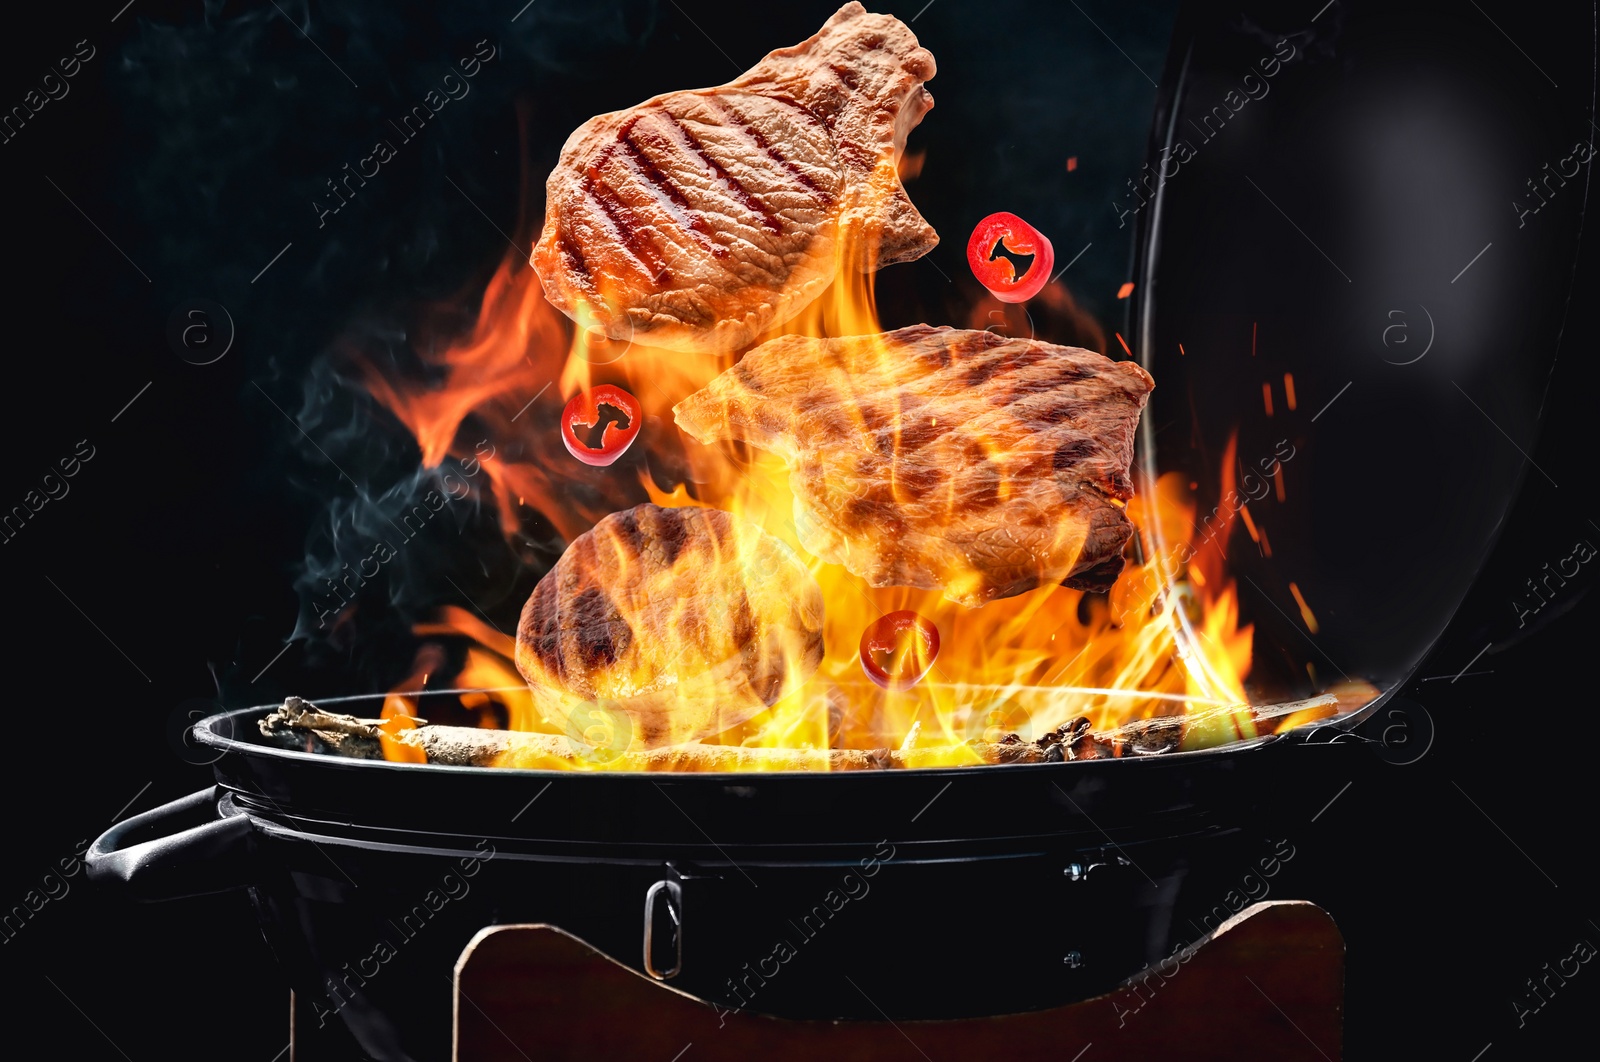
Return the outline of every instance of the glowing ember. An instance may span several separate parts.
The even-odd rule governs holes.
[[[1314,634],[1319,632],[1319,624],[1296,583],[1290,581],[1289,586],[1291,593],[1297,604],[1303,619],[1310,632]]]
[[[1135,288],[1134,282],[1124,282],[1119,288],[1116,297],[1119,300],[1125,299],[1130,296]]]
[[[1247,505],[1240,507],[1240,514],[1246,526],[1246,528],[1252,540],[1259,543],[1261,539],[1261,534],[1252,518]]]

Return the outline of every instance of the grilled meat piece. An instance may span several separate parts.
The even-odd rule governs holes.
[[[571,134],[547,183],[546,218],[531,258],[550,302],[582,325],[617,339],[680,350],[716,353],[738,350],[808,306],[844,267],[866,271],[925,255],[939,239],[909,201],[896,173],[907,135],[934,103],[922,83],[935,74],[934,60],[902,22],[849,2],[817,34],[798,45],[774,51],[738,79],[720,87],[664,94],[632,108],[595,117]]]
[[[790,692],[813,673],[823,657],[821,588],[790,548],[758,527],[713,508],[665,508],[645,504],[610,515],[575,539],[535,589],[523,611],[517,633],[516,665],[532,687],[536,705],[546,720],[603,749],[650,748],[711,736],[746,720]],[[631,727],[632,735],[587,733],[596,718],[609,728]]]
[[[801,545],[821,559],[840,564],[875,586],[938,588],[951,600],[972,608],[1052,582],[1094,591],[1110,587],[1123,567],[1122,551],[1133,530],[1119,503],[1133,495],[1129,471],[1137,422],[1154,383],[1142,368],[1085,350],[976,331],[919,325],[883,334],[827,339],[786,336],[765,343],[674,408],[677,423],[700,443],[734,439],[776,453],[788,463]]]

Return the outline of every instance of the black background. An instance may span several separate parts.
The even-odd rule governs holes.
[[[362,638],[347,644],[299,641],[277,657],[304,614],[296,587],[338,501],[354,494],[334,462],[380,493],[416,466],[402,432],[338,379],[334,351],[353,342],[402,349],[422,304],[456,304],[469,316],[510,235],[525,249],[539,212],[538,188],[565,133],[587,117],[667,89],[716,82],[816,30],[832,5],[786,5],[753,17],[698,1],[597,6],[540,0],[512,21],[519,4],[344,6],[112,3],[38,14],[0,42],[0,105],[13,106],[80,40],[96,49],[63,99],[48,103],[0,152],[7,187],[5,317],[13,330],[0,507],[16,504],[85,438],[95,451],[69,485],[2,547],[13,642],[2,907],[8,910],[114,820],[207,785],[209,772],[180,758],[170,726],[197,702],[264,703],[292,692],[372,691],[409,667],[408,621],[453,598],[427,571],[404,571],[362,606]],[[1404,767],[1373,758],[1359,777],[1328,779],[1329,808],[1306,807],[1293,861],[1273,895],[1312,898],[1333,913],[1348,942],[1348,1057],[1503,1058],[1562,1054],[1596,1000],[1600,975],[1591,964],[1518,1027],[1525,980],[1600,935],[1592,865],[1592,599],[1581,580],[1452,682],[1484,641],[1468,621],[1442,643],[1409,691],[1438,729],[1425,756]],[[910,144],[928,151],[926,174],[907,187],[945,241],[928,259],[883,277],[886,323],[961,320],[969,300],[962,237],[990,209],[1012,209],[1052,235],[1060,264],[1092,243],[1067,280],[1108,331],[1124,327],[1115,291],[1130,269],[1130,235],[1108,205],[1140,163],[1174,12],[1171,6],[966,4],[889,3],[940,59],[935,108]],[[134,908],[77,875],[1,947],[12,1035],[30,1028],[73,1057],[274,1059],[287,1042],[287,996],[240,896]],[[1552,389],[1533,457],[1563,484],[1518,509],[1463,612],[1505,618],[1526,577],[1570,551],[1575,536],[1600,541],[1587,496],[1593,400],[1575,383],[1596,347],[1594,238],[1589,238],[1562,344],[1567,386]],[[324,185],[483,38],[499,49],[472,87],[323,229],[311,204]],[[481,518],[468,517],[437,542],[438,569],[477,572],[465,586],[496,619],[513,617],[552,545],[534,529],[522,554],[508,554]],[[213,365],[186,364],[167,342],[169,315],[197,296],[224,304],[238,329],[232,349]],[[1525,5],[1486,10],[1534,58],[1583,53],[1593,42],[1548,42]],[[1566,107],[1591,117],[1592,87],[1578,71]],[[972,201],[972,188],[1005,188],[1006,202]],[[531,211],[518,209],[523,180],[535,185]]]

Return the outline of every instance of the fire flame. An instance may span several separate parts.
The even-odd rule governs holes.
[[[938,591],[872,587],[844,568],[809,557],[796,537],[787,467],[778,456],[736,445],[701,446],[677,432],[670,408],[738,359],[671,352],[612,340],[570,322],[546,302],[538,277],[526,262],[508,259],[489,283],[471,336],[424,358],[429,382],[391,380],[368,367],[370,391],[414,434],[427,466],[451,456],[480,460],[507,536],[536,512],[569,541],[607,514],[647,500],[663,506],[703,505],[723,509],[783,540],[806,562],[823,590],[825,657],[816,672],[767,710],[709,741],[717,744],[790,749],[869,749],[915,747],[933,753],[926,762],[954,765],[978,762],[969,741],[1037,737],[1082,715],[1097,732],[1153,716],[1207,713],[1248,704],[1244,683],[1251,670],[1252,626],[1240,624],[1239,601],[1225,553],[1235,514],[1202,543],[1194,543],[1196,507],[1186,483],[1173,473],[1143,484],[1126,509],[1137,533],[1126,570],[1108,593],[1090,594],[1054,585],[971,609],[947,601]],[[444,685],[483,690],[460,701],[487,725],[560,734],[564,726],[543,717],[513,666],[513,640],[463,609],[445,608],[436,622],[418,627],[418,634],[463,637],[472,643],[465,666]],[[630,454],[608,468],[590,468],[570,458],[559,439],[558,413],[570,395],[603,382],[623,386],[641,401],[646,423]],[[937,625],[943,647],[930,673],[910,690],[883,690],[863,675],[857,652],[862,631],[886,612],[911,608]],[[832,336],[880,333],[872,276],[842,265],[855,251],[842,246],[837,277],[821,298],[773,333]],[[417,697],[435,678],[440,656],[425,647],[412,674],[387,698],[385,717],[415,717]],[[1201,734],[1200,745],[1256,735],[1251,715],[1244,709],[1220,715],[1225,733]],[[1222,462],[1223,494],[1232,486],[1235,451],[1231,443]],[[1067,290],[1053,283],[1040,298],[1071,307]],[[416,757],[416,752],[386,739],[391,758]],[[605,766],[601,757],[571,764],[584,770]],[[470,441],[486,436],[489,452]]]

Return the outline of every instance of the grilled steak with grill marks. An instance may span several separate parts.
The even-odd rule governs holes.
[[[1122,551],[1133,530],[1119,503],[1133,495],[1129,473],[1136,425],[1153,383],[1143,368],[1081,349],[975,331],[918,325],[879,335],[816,339],[789,335],[765,343],[674,408],[677,423],[700,443],[734,439],[776,453],[788,462],[801,545],[821,559],[842,565],[875,586],[938,588],[952,600],[971,608],[1053,582],[1093,591],[1110,587],[1123,567]]]
[[[770,706],[810,676],[823,658],[821,589],[788,545],[719,509],[662,507],[646,504],[608,516],[575,540],[537,586],[521,614],[515,664],[531,685],[537,708],[547,721],[612,750],[675,744],[720,733]],[[591,701],[633,735],[595,737],[584,732],[595,715]]]
[[[896,173],[906,136],[934,103],[922,83],[935,74],[934,59],[900,20],[848,3],[809,40],[774,52],[733,82],[716,88],[668,93],[629,109],[597,116],[571,134],[547,183],[546,218],[531,258],[550,302],[581,324],[615,338],[686,351],[725,352],[741,348],[809,305],[844,267],[866,271],[925,255],[939,239],[909,201]]]

